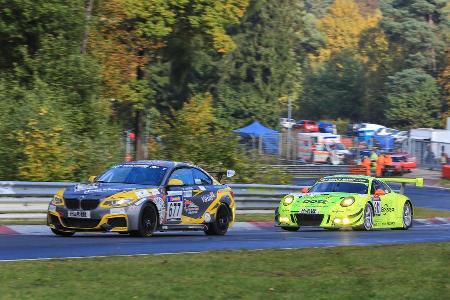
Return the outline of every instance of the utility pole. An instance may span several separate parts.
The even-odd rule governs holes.
[[[286,156],[287,160],[290,160],[291,156],[291,126],[288,125],[287,132],[287,143]],[[291,112],[292,108],[291,107],[291,98],[289,94],[288,97],[288,124],[290,123],[291,117]]]

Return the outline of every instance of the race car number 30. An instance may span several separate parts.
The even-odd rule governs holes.
[[[374,210],[374,214],[376,215],[380,215],[381,213],[381,202],[380,198],[378,198],[374,197],[373,200]]]
[[[170,220],[177,219],[181,219],[183,205],[182,197],[180,196],[173,196],[168,198],[167,215],[167,219]]]

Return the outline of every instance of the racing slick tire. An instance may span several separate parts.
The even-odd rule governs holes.
[[[155,207],[152,205],[148,204],[143,207],[140,216],[139,221],[138,230],[132,231],[130,231],[130,235],[136,237],[148,237],[152,236],[157,227],[158,221],[158,214]]]
[[[207,229],[204,230],[205,234],[208,235],[225,235],[229,227],[229,224],[231,219],[231,215],[230,211],[227,206],[222,204],[223,205],[220,205],[217,211],[215,218],[213,222],[207,225]]]
[[[408,201],[406,202],[405,203],[403,208],[402,221],[403,225],[402,227],[394,228],[391,229],[395,230],[408,230],[411,226],[412,228],[412,222],[413,218],[412,209],[411,203]]]
[[[280,227],[284,230],[294,232],[298,231],[300,228],[301,227]]]
[[[370,231],[373,227],[373,216],[374,214],[372,206],[368,203],[366,203],[363,213],[363,224],[354,228],[355,230],[362,231]]]
[[[72,231],[61,231],[57,229],[51,228],[51,231],[56,235],[64,237],[69,237],[74,235],[76,233]]]

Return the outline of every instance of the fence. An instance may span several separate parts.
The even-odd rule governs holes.
[[[418,168],[419,167],[434,169],[440,169],[442,164],[441,159],[444,155],[446,163],[450,163],[447,158],[450,156],[450,143],[433,142],[424,140],[409,139],[402,143],[401,147],[401,151],[409,153],[415,157]]]
[[[56,191],[62,188],[75,184],[76,183],[52,182],[0,182],[0,219],[45,219],[47,207],[49,202]],[[234,192],[238,209],[243,210],[266,210],[271,213],[284,195],[295,192],[300,192],[301,186],[283,185],[238,184],[230,184]]]

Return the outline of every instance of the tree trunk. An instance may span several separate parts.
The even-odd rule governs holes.
[[[141,109],[136,110],[135,129],[136,137],[135,142],[135,146],[136,160],[140,160],[147,159],[147,148],[146,150],[147,144],[146,119],[146,115],[145,110]],[[138,65],[136,72],[136,80],[144,80],[144,71],[142,67]],[[144,53],[140,53],[141,57]]]
[[[135,113],[135,160],[141,160],[146,159],[145,155],[146,151],[145,150],[146,142],[145,121],[145,112],[142,110],[137,110]]]
[[[83,35],[83,38],[81,48],[81,52],[82,54],[86,54],[87,50],[88,37],[89,33],[89,22],[91,18],[92,14],[93,7],[94,3],[94,0],[88,0],[87,5],[85,11],[85,16],[86,22],[85,31]]]

